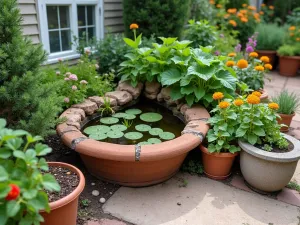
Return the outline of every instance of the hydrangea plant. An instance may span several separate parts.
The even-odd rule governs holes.
[[[47,162],[42,156],[44,156],[53,150],[45,144],[39,143],[42,139],[40,136],[33,136],[29,133],[23,130],[13,130],[6,127],[6,120],[0,118],[0,225],[38,225],[45,220],[40,214],[41,209],[49,213],[50,210],[48,200],[48,196],[45,191],[60,191],[60,186],[52,175],[46,172],[49,170]]]

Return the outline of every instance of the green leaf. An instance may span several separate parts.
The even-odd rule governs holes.
[[[171,91],[170,95],[172,100],[177,100],[182,98],[183,96],[180,91],[180,87],[178,86],[174,87],[171,87]]]
[[[50,191],[54,191],[58,192],[60,191],[60,187],[58,183],[55,179],[51,174],[46,174],[43,176],[42,183],[43,187],[47,190]]]
[[[0,182],[2,182],[7,181],[9,177],[7,172],[3,166],[1,164],[0,166]]]
[[[44,158],[40,158],[39,162],[38,163],[38,167],[43,170],[46,171],[50,170],[49,169],[48,164]]]
[[[170,69],[166,71],[161,74],[161,81],[162,85],[164,85],[168,86],[173,84],[179,81],[181,78],[182,77],[180,71],[174,68]]]
[[[194,93],[197,99],[197,101],[201,100],[201,99],[205,94],[205,90],[203,88],[194,86]]]
[[[189,94],[193,93],[194,89],[195,88],[191,85],[187,86],[181,87],[180,92],[183,94],[189,95]]]
[[[6,214],[6,210],[5,205],[0,205],[0,225],[4,225],[8,224],[6,223],[8,219]]]
[[[3,159],[7,159],[12,155],[12,151],[10,149],[3,147],[5,148],[0,148],[0,158]]]
[[[0,118],[0,129],[1,129],[5,128],[6,124],[6,120],[2,118]]]
[[[216,79],[220,81],[224,86],[225,87],[229,89],[234,90],[236,89],[236,84],[237,80],[236,78],[232,76],[230,72],[221,70],[222,71],[219,71],[216,75]]]
[[[18,151],[14,151],[13,154],[16,158],[19,158],[25,160],[25,155],[22,151],[16,150]]]
[[[32,160],[36,157],[36,153],[35,150],[31,149],[28,149],[25,153],[25,160],[28,162]]]
[[[254,133],[259,136],[265,136],[266,135],[264,129],[260,127],[256,126],[255,126],[253,130]]]
[[[31,190],[27,190],[23,192],[23,197],[28,200],[31,199],[35,198],[37,195],[38,191],[35,189],[29,189]]]
[[[35,198],[28,201],[28,207],[29,207],[36,212],[39,212],[41,210],[45,210],[47,212],[51,211],[48,203],[48,197],[46,193],[40,191]]]
[[[138,46],[138,44],[134,41],[128,38],[123,38],[124,42],[129,46],[133,48],[137,48]]]
[[[188,105],[191,106],[193,105],[195,96],[192,94],[191,95],[187,95],[185,98]]]
[[[39,143],[35,145],[35,149],[37,156],[44,156],[48,154],[49,153],[51,153],[52,149],[47,145]]]
[[[0,183],[0,199],[5,198],[10,191],[11,189],[9,185],[8,187],[8,185],[4,183]]]
[[[207,136],[208,142],[212,142],[218,139],[219,138],[215,135],[209,135]]]
[[[13,217],[17,214],[20,209],[20,202],[14,201],[16,200],[12,200],[8,202],[6,206],[6,213],[8,217]]]
[[[212,94],[208,93],[206,93],[203,98],[204,99],[208,102],[209,102],[209,103],[213,101]]]
[[[224,144],[224,140],[219,139],[217,143],[219,144],[217,145],[223,145]]]
[[[16,138],[8,140],[7,140],[6,144],[4,145],[8,148],[15,151],[15,150],[19,150],[23,142],[22,138]]]
[[[257,137],[255,134],[250,133],[249,135],[248,133],[247,140],[251,145],[257,144],[256,143],[258,138]]]
[[[240,127],[239,127],[236,132],[236,137],[243,137],[246,133],[247,130]]]
[[[260,120],[256,118],[252,121],[253,123],[254,124],[258,126],[263,126],[264,125],[261,120]]]
[[[204,52],[200,49],[194,49],[192,52],[195,60],[196,60],[199,65],[204,65],[209,66],[214,61],[214,57],[209,53]]]
[[[178,38],[172,38],[168,37],[170,38],[160,37],[158,38],[161,39],[163,42],[163,44],[168,45],[170,45],[174,43],[177,39]]]
[[[229,152],[233,154],[241,150],[240,149],[240,148],[232,145],[229,147]]]
[[[191,65],[193,66],[188,67],[188,70],[187,75],[195,75],[202,79],[206,81],[208,80],[214,75],[215,67],[213,66],[207,67],[209,66],[201,66],[197,64]]]

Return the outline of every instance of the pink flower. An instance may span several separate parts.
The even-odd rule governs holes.
[[[85,80],[81,80],[80,83],[81,84],[87,84],[89,83]]]
[[[97,64],[95,64],[96,71],[97,70],[99,69],[99,65]]]
[[[60,75],[60,71],[56,71],[56,75]]]
[[[67,96],[65,99],[64,97],[64,102],[67,103],[71,102],[70,101],[70,100]]]
[[[72,88],[72,90],[77,90],[77,86],[75,85],[73,85]]]
[[[62,62],[64,60],[62,58],[58,58],[58,62]]]
[[[64,78],[65,81],[69,81],[70,79],[66,77],[67,78]]]
[[[78,80],[77,75],[73,74],[72,73],[69,77],[70,81],[71,80],[77,81]]]
[[[91,51],[87,49],[86,51],[85,49],[85,52],[88,56],[91,52]]]

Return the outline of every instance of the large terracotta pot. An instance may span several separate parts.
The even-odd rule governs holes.
[[[245,142],[239,141],[239,145],[242,149],[240,156],[240,166],[242,174],[245,180],[253,190],[257,191],[268,192],[273,192],[278,191],[284,188],[290,181],[295,171],[298,161],[300,157],[300,142],[296,139],[288,135],[283,134],[285,138],[289,141],[294,145],[294,149],[292,151],[284,153],[277,153],[265,151]]]
[[[209,177],[213,179],[219,180],[223,180],[230,176],[231,172],[231,168],[233,164],[235,157],[239,154],[237,153],[233,153],[235,154],[229,153],[209,153],[207,149],[207,148],[200,144],[200,148],[202,153],[202,157],[204,169],[204,173]]]
[[[296,76],[299,68],[300,62],[300,57],[296,56],[280,56],[279,61],[279,71],[280,75],[287,76]]]
[[[292,119],[295,115],[295,113],[291,114],[292,115],[284,114],[280,114],[279,112],[279,114],[281,118],[282,119],[277,118],[277,120],[279,124],[283,124],[287,126],[285,127],[283,127],[279,130],[282,132],[288,132],[290,125],[292,121]]]
[[[85,180],[84,176],[80,170],[73,166],[69,164],[58,162],[48,162],[49,166],[58,166],[66,168],[76,173],[79,178],[79,184],[74,191],[70,194],[59,200],[50,203],[50,209],[51,209],[50,213],[42,212],[41,214],[44,218],[45,222],[40,224],[45,225],[76,225],[78,205],[79,196],[83,190],[85,186]]]
[[[276,60],[276,51],[272,50],[257,50],[258,55],[259,53],[259,59],[261,56],[265,56],[269,57],[270,60],[270,64],[272,65],[273,68],[271,69],[274,70],[276,66],[275,64]]]

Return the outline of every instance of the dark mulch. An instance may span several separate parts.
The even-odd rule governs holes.
[[[92,176],[86,169],[79,155],[79,154],[65,146],[61,143],[60,138],[56,135],[52,135],[45,140],[45,144],[49,145],[53,150],[46,158],[48,162],[52,161],[68,163],[75,166],[80,169],[83,173],[85,177],[86,181],[86,185],[83,192],[80,196],[78,214],[78,218],[77,225],[82,225],[88,220],[106,218],[113,219],[117,219],[104,213],[102,209],[103,204],[99,202],[99,199],[103,197],[107,200],[119,189],[119,185],[109,183],[98,179]],[[96,197],[92,195],[92,190],[98,190],[100,193],[100,195]]]

